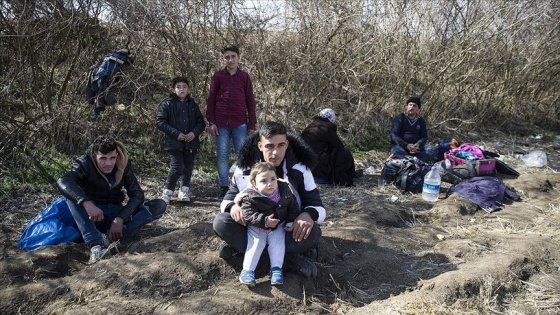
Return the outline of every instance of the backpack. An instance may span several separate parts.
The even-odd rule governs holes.
[[[429,165],[424,164],[424,162],[415,157],[409,156],[405,156],[407,157],[390,159],[384,163],[381,174],[382,178],[387,182],[393,183],[402,192],[420,193],[422,191],[424,176],[428,173],[430,169]]]
[[[453,167],[451,163],[448,165],[444,162],[439,163],[438,168],[438,172],[443,182],[454,184],[458,183],[464,180],[479,176],[491,175],[495,174],[495,160],[490,160],[486,159],[484,160],[467,160],[465,163],[454,166]]]

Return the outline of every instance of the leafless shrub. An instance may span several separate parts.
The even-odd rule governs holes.
[[[392,116],[401,111],[408,94],[420,94],[423,99],[422,113],[432,128],[432,136],[459,134],[472,129],[501,130],[514,133],[531,128],[558,129],[560,112],[558,104],[559,42],[559,5],[554,1],[515,1],[497,0],[449,1],[445,0],[427,1],[344,0],[306,1],[300,0],[272,1],[253,7],[240,0],[154,1],[109,0],[56,2],[39,0],[31,3],[25,1],[4,1],[0,6],[0,95],[0,132],[3,140],[0,149],[2,164],[12,159],[36,166],[36,162],[50,157],[43,148],[73,154],[80,151],[96,134],[112,131],[124,139],[144,137],[142,144],[158,148],[159,136],[153,125],[154,111],[167,93],[170,77],[181,74],[190,78],[192,94],[204,110],[210,76],[221,67],[219,49],[226,43],[236,43],[242,50],[242,65],[252,76],[258,102],[259,123],[271,118],[284,121],[295,131],[302,130],[309,119],[324,107],[333,107],[340,117],[342,136],[353,148],[370,149],[385,146]],[[126,111],[109,110],[101,124],[94,125],[82,94],[87,69],[110,49],[130,47],[138,58],[117,88],[118,101],[126,106]],[[212,152],[212,141],[205,141],[204,152]],[[0,172],[8,172],[8,167],[2,166]]]

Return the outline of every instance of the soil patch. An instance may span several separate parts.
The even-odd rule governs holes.
[[[381,160],[374,155],[366,155],[357,162],[361,168],[377,164],[377,173],[360,178],[354,188],[320,186],[328,217],[322,226],[323,236],[319,249],[318,277],[308,279],[286,272],[284,285],[275,288],[269,284],[266,270],[258,269],[258,285],[251,290],[237,281],[241,256],[227,262],[218,257],[216,250],[221,241],[212,232],[212,221],[219,205],[218,190],[201,177],[193,177],[192,202],[186,204],[173,202],[164,217],[121,241],[115,254],[91,266],[85,264],[89,255],[83,244],[63,244],[27,253],[17,249],[17,242],[26,223],[57,196],[54,192],[44,193],[21,190],[1,199],[2,218],[0,249],[0,314],[302,314],[483,314],[498,313],[521,314],[560,314],[560,175],[558,171],[559,146],[551,142],[536,143],[528,140],[523,144],[505,146],[501,143],[484,143],[486,149],[500,153],[503,159],[522,174],[517,178],[503,178],[504,182],[522,196],[522,201],[505,203],[500,211],[488,214],[455,194],[434,203],[423,202],[419,195],[402,195],[392,186],[377,187]],[[534,149],[536,144],[548,154],[549,166],[541,168],[530,168],[514,157],[514,151]],[[149,199],[157,196],[162,179],[141,178]]]

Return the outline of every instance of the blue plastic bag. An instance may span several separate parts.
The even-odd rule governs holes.
[[[25,251],[33,251],[49,245],[54,245],[68,242],[72,242],[78,239],[81,235],[68,207],[65,197],[60,197],[51,204],[30,221],[24,230],[18,244],[19,248]]]

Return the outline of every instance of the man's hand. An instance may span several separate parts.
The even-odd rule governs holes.
[[[419,152],[419,145],[414,143],[409,143],[411,144],[407,144],[407,149],[410,153],[414,154]]]
[[[301,212],[298,216],[294,221],[293,230],[293,237],[296,242],[300,242],[305,239],[309,236],[313,227],[315,223],[309,214],[305,212]]]
[[[186,136],[188,136],[182,133],[180,133],[177,138],[178,141],[186,141]]]
[[[90,220],[96,222],[102,221],[104,217],[103,211],[96,206],[93,202],[88,200],[88,201],[83,202],[82,205],[86,211],[88,215]]]
[[[213,136],[218,136],[219,134],[217,127],[215,124],[210,124],[210,134]]]
[[[124,221],[121,217],[116,217],[113,221],[110,228],[109,233],[109,238],[112,242],[117,240],[123,237],[123,225]]]
[[[244,226],[246,226],[247,225],[245,220],[240,206],[236,204],[235,204],[231,207],[230,214],[234,221]]]

